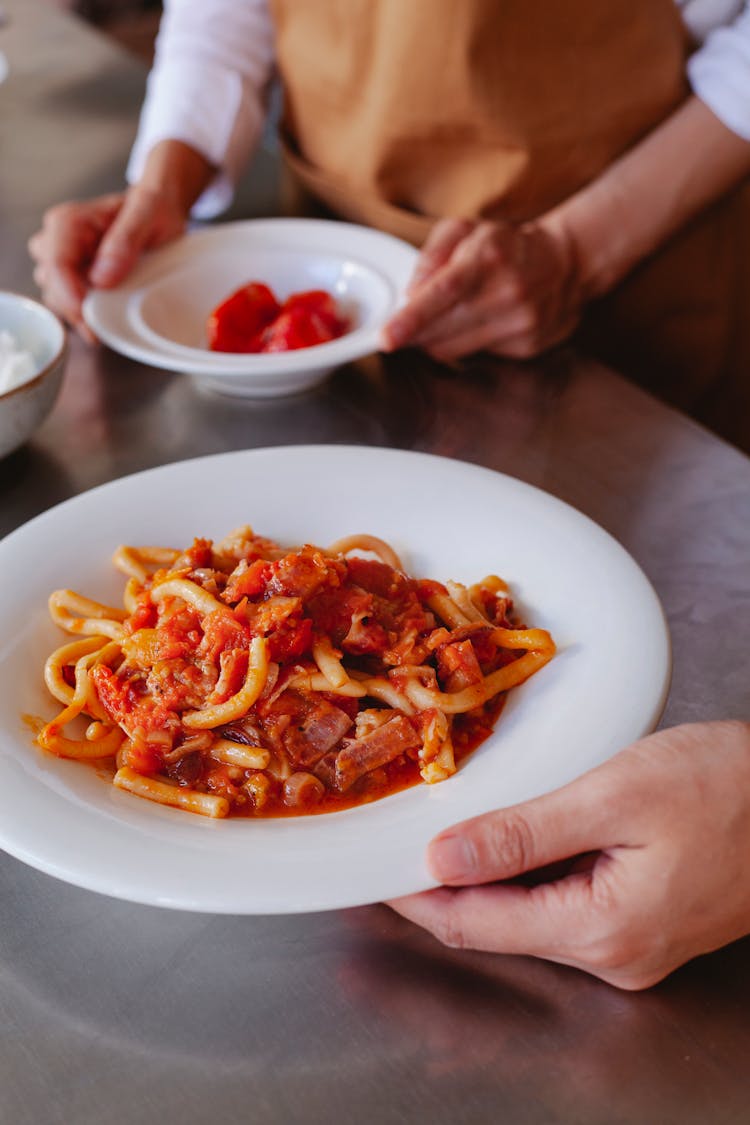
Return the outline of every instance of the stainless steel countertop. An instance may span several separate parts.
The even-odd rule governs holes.
[[[429,1122],[737,1123],[750,1120],[750,939],[689,964],[647,994],[622,994],[575,971],[527,959],[449,951],[381,905],[314,916],[216,917],[132,905],[76,889],[0,855],[0,1122],[4,1125],[78,1125],[228,1122]],[[511,473],[572,503],[613,533],[644,567],[663,600],[672,631],[676,669],[665,723],[719,716],[749,717],[747,639],[750,628],[750,460],[617,376],[565,351],[535,365],[476,363],[459,376],[415,355],[373,359],[338,372],[320,389],[294,399],[255,403],[203,396],[185,377],[163,373],[73,340],[65,386],[57,407],[30,445],[0,463],[0,534],[86,488],[139,469],[220,450],[305,442],[364,443],[441,453]],[[36,0],[4,0],[10,22],[0,35],[12,72],[0,91],[0,286],[34,293],[25,245],[44,207],[62,198],[118,188],[144,84],[143,67],[77,21]],[[234,214],[269,213],[277,196],[274,160],[262,153]]]

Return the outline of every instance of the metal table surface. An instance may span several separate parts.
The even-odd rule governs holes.
[[[572,970],[537,961],[448,950],[380,905],[326,914],[277,917],[217,917],[132,905],[62,884],[4,855],[0,857],[0,1117],[2,1125],[234,1121],[271,1122],[435,1122],[725,1123],[750,1121],[750,939],[693,962],[647,993],[624,994]],[[0,534],[59,501],[130,471],[215,451],[302,442],[362,443],[438,452],[516,475],[575,505],[614,534],[644,567],[664,602],[674,640],[675,672],[665,723],[721,716],[749,717],[746,656],[750,611],[750,460],[611,372],[584,361],[572,349],[533,366],[481,362],[457,375],[415,355],[370,360],[338,372],[323,387],[298,398],[254,403],[202,396],[185,377],[162,373],[74,340],[64,390],[53,413],[28,446],[0,463]],[[34,292],[25,244],[45,205],[118,187],[144,84],[143,67],[83,25],[35,0],[5,0],[9,23],[0,36],[12,73],[0,92],[0,287]],[[274,161],[262,155],[237,208],[254,215],[274,209]]]

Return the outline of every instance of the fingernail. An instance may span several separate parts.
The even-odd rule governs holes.
[[[476,858],[474,848],[470,841],[461,836],[449,836],[438,837],[429,847],[429,863],[435,877],[443,882],[448,882],[469,877],[473,874],[476,868]]]

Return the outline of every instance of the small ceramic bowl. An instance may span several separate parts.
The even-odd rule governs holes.
[[[11,334],[18,348],[31,354],[34,365],[33,373],[22,383],[0,394],[0,457],[4,457],[26,442],[51,411],[61,386],[67,355],[67,337],[65,328],[57,316],[39,302],[14,292],[0,291],[0,329]]]

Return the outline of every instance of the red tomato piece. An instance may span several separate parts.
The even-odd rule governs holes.
[[[128,766],[136,772],[140,774],[149,776],[160,772],[164,766],[163,756],[157,749],[147,744],[131,741],[126,744],[123,750],[122,764]]]
[[[210,567],[212,563],[212,541],[204,538],[196,538],[188,549],[182,554],[180,565],[188,565],[193,569],[206,567]]]
[[[199,653],[215,663],[219,660],[219,655],[230,649],[247,649],[253,635],[227,610],[210,613],[203,620],[203,637],[198,649]]]
[[[270,660],[281,663],[295,659],[301,656],[311,648],[313,635],[311,619],[304,618],[297,624],[290,624],[272,634],[268,639]]]
[[[292,294],[281,306],[269,287],[259,282],[250,282],[233,293],[213,310],[207,321],[207,334],[210,350],[237,353],[282,352],[309,347],[332,340],[342,335],[348,328],[347,321],[340,314],[334,297],[324,290],[310,290]]]
[[[200,643],[202,636],[200,625],[200,617],[194,610],[186,608],[178,614],[173,614],[157,625],[159,659],[165,660],[183,657],[190,657]]]
[[[224,600],[230,604],[238,602],[241,598],[246,597],[252,598],[262,593],[273,573],[273,564],[265,560],[258,559],[249,564],[242,559],[230,577],[222,596]]]
[[[292,308],[285,309],[262,334],[262,351],[266,353],[284,352],[314,346],[334,339],[337,335],[322,318],[304,308]]]
[[[136,609],[126,621],[124,624],[126,633],[132,634],[142,628],[153,627],[157,624],[157,608],[150,602],[150,595],[148,591],[145,591],[136,598]]]
[[[105,665],[97,665],[91,672],[98,699],[109,717],[129,732],[140,726],[145,732],[167,729],[171,722],[177,722],[177,714],[162,703],[143,693],[142,684],[123,679]]]
[[[264,330],[279,314],[281,307],[269,287],[259,282],[251,282],[237,290],[211,312],[207,322],[207,333],[209,348],[215,351],[241,353],[259,352],[261,348],[261,338]]]
[[[340,315],[336,301],[331,294],[324,290],[309,290],[290,295],[284,303],[282,311],[302,309],[311,316],[317,317],[337,336],[343,334],[347,326],[346,321]]]

